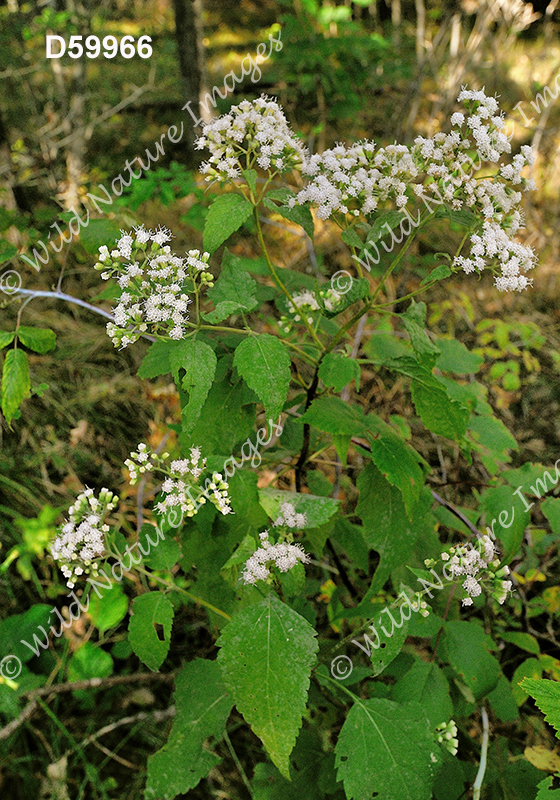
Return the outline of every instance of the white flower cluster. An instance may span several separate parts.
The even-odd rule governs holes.
[[[118,497],[103,487],[97,499],[93,490],[87,488],[78,497],[75,502],[69,509],[69,520],[63,524],[59,530],[59,534],[51,543],[51,554],[59,564],[64,575],[67,579],[67,586],[72,589],[77,578],[84,574],[97,573],[98,567],[96,560],[103,555],[105,547],[105,535],[110,529],[104,522],[105,515],[117,505]]]
[[[280,327],[287,333],[291,332],[292,322],[299,322],[304,317],[310,325],[313,324],[313,313],[320,312],[324,309],[330,312],[335,312],[343,297],[343,293],[338,292],[331,287],[324,289],[319,289],[318,294],[323,304],[319,303],[315,292],[307,289],[298,294],[292,296],[292,301],[288,303],[289,311],[293,318],[292,319],[282,316],[280,320]]]
[[[167,467],[164,462],[169,456],[168,452],[159,455],[149,450],[147,444],[141,443],[125,462],[130,474],[130,484],[134,485],[141,475],[149,471],[156,471],[165,475],[161,490],[167,496],[156,504],[155,509],[160,514],[166,514],[173,509],[188,517],[193,517],[201,506],[208,500],[224,515],[232,512],[228,490],[228,484],[220,473],[213,472],[211,477],[206,479],[204,489],[198,484],[199,478],[206,469],[206,459],[201,459],[201,452],[199,447],[190,447],[190,458],[175,460]]]
[[[280,513],[276,520],[273,523],[274,527],[281,526],[294,529],[300,529],[304,528],[306,524],[306,513],[297,513],[293,504],[289,502],[283,502],[279,509]]]
[[[458,743],[457,734],[458,730],[454,720],[451,720],[447,723],[442,723],[435,728],[437,741],[445,747],[452,755],[456,755],[458,751]]]
[[[154,232],[141,226],[134,229],[135,237],[124,231],[111,252],[106,245],[99,248],[99,261],[94,267],[101,271],[102,279],[116,278],[122,291],[117,305],[113,308],[114,322],[107,323],[107,332],[115,345],[123,348],[137,340],[141,334],[148,331],[166,335],[175,340],[184,338],[186,322],[189,318],[187,311],[191,300],[184,287],[186,279],[194,281],[199,278],[201,284],[213,285],[212,275],[207,272],[209,253],[191,249],[184,258],[172,254],[170,246],[166,244],[171,238],[171,232],[163,228]]]
[[[453,263],[468,273],[482,270],[489,265],[502,271],[494,280],[498,290],[523,290],[533,283],[522,274],[535,267],[536,258],[532,248],[517,243],[512,238],[521,226],[522,218],[518,208],[522,195],[514,187],[521,185],[527,190],[534,188],[534,182],[521,177],[522,168],[533,163],[531,147],[523,146],[511,164],[501,163],[502,155],[511,151],[511,144],[503,131],[504,117],[495,98],[486,96],[485,92],[462,90],[457,99],[465,106],[466,113],[456,112],[451,117],[452,130],[448,133],[440,132],[429,138],[417,137],[412,147],[396,144],[377,149],[374,142],[364,140],[348,147],[342,144],[305,160],[301,172],[311,178],[307,186],[288,202],[291,206],[311,203],[317,207],[317,215],[324,220],[336,214],[357,217],[370,214],[390,202],[404,213],[409,198],[422,202],[432,212],[432,203],[445,204],[458,211],[464,207],[473,210],[483,230],[471,237],[471,252],[468,258],[460,256]],[[499,165],[497,174],[475,177],[483,165]],[[347,219],[340,223],[346,228]]]
[[[453,577],[466,576],[462,586],[468,596],[462,600],[462,604],[467,607],[473,604],[473,597],[479,596],[482,592],[482,582],[488,579],[492,582],[493,588],[492,596],[502,605],[512,588],[512,581],[501,579],[510,573],[509,567],[505,566],[498,570],[500,562],[496,557],[496,550],[492,541],[489,536],[485,535],[478,539],[475,547],[470,543],[463,545],[456,545],[450,548],[451,557],[447,552],[442,553],[441,557],[443,561],[449,561],[448,570]]]
[[[495,98],[486,96],[484,92],[463,90],[457,99],[469,109],[470,115],[457,112],[450,117],[453,128],[449,134],[439,133],[429,140],[417,136],[415,154],[420,167],[433,181],[426,186],[419,184],[412,188],[416,195],[428,202],[436,196],[444,200],[455,209],[470,208],[483,220],[481,232],[471,236],[471,250],[469,258],[458,256],[453,263],[469,274],[495,264],[502,273],[495,277],[495,285],[500,290],[523,290],[533,283],[522,274],[535,267],[536,257],[531,247],[521,245],[512,239],[522,225],[522,217],[518,207],[523,195],[512,186],[523,185],[526,190],[535,188],[534,182],[521,177],[521,170],[534,162],[530,146],[522,146],[520,154],[514,156],[512,164],[501,164],[498,173],[478,180],[473,174],[486,162],[490,164],[500,163],[502,154],[510,152],[511,146],[507,137],[503,132],[504,117]],[[466,151],[473,149],[476,153],[477,164]]]
[[[310,202],[317,206],[317,215],[322,219],[327,219],[335,213],[358,215],[373,213],[381,201],[394,200],[398,209],[407,204],[406,187],[418,176],[419,172],[408,146],[393,144],[375,151],[375,143],[365,140],[348,147],[342,144],[307,159],[302,168],[303,174],[311,176],[309,184],[288,202],[290,206]]]
[[[255,551],[246,562],[244,571],[242,575],[245,584],[254,584],[258,580],[266,580],[270,574],[270,567],[276,565],[281,572],[286,572],[293,568],[298,562],[308,563],[309,557],[302,549],[300,545],[285,543],[270,544],[269,535],[266,530],[260,534],[261,547]]]
[[[206,175],[206,180],[230,180],[240,177],[244,169],[251,168],[255,164],[272,174],[281,173],[302,163],[306,154],[305,148],[291,130],[280,106],[275,101],[263,96],[251,102],[245,99],[237,106],[232,106],[229,112],[203,126],[202,136],[196,142],[197,149],[209,148],[211,154],[209,160],[201,165],[200,171]]]

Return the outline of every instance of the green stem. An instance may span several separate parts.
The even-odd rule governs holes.
[[[224,731],[224,738],[233,759],[252,800],[254,800],[254,796],[252,788],[244,769],[234,749],[231,741],[227,732],[228,731]]]
[[[254,209],[254,217],[260,246],[268,266],[270,272],[277,285],[286,297],[290,304],[290,308],[295,308],[292,296],[278,275],[268,253],[264,239],[258,215],[258,208],[255,204]],[[317,336],[313,328],[307,320],[306,316],[302,312],[301,317],[302,322],[320,350],[323,350],[323,345]]]

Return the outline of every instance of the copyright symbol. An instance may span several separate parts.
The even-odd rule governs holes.
[[[341,270],[335,273],[331,278],[331,288],[339,294],[346,294],[351,288],[353,284],[353,277],[347,271]]]
[[[1,291],[7,294],[12,294],[18,291],[22,284],[22,280],[20,274],[14,270],[7,270],[0,278],[0,291]]]
[[[350,658],[345,655],[339,655],[332,660],[331,665],[331,675],[338,680],[342,680],[350,676],[353,670],[353,664]]]
[[[0,676],[9,680],[13,680],[18,677],[22,670],[22,662],[16,655],[9,655],[4,657],[0,663]]]

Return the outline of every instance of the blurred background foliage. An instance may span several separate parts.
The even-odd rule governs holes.
[[[201,154],[193,148],[193,120],[182,105],[222,85],[227,72],[242,76],[241,60],[281,31],[282,50],[260,64],[262,76],[256,84],[246,75],[216,107],[221,114],[233,103],[265,93],[276,96],[311,150],[320,151],[340,140],[374,139],[383,145],[445,130],[457,93],[464,84],[500,94],[514,150],[531,143],[537,156],[533,172],[539,188],[526,202],[526,227],[521,237],[541,255],[533,289],[521,295],[498,295],[487,276],[450,279],[434,290],[429,302],[429,324],[435,332],[456,337],[485,359],[477,377],[488,389],[488,401],[519,443],[510,466],[531,462],[552,463],[560,456],[560,322],[558,276],[560,208],[560,80],[559,12],[556,1],[528,3],[521,0],[224,0],[60,0],[38,3],[0,1],[0,272],[18,270],[27,289],[61,289],[107,311],[111,301],[92,268],[97,237],[137,223],[172,228],[177,250],[201,246],[207,199],[196,167]],[[122,462],[137,441],[159,442],[166,424],[176,422],[179,409],[173,387],[149,385],[135,376],[147,343],[117,352],[105,333],[105,321],[93,311],[61,300],[35,299],[26,304],[0,292],[1,330],[13,330],[19,312],[23,324],[52,328],[57,334],[57,350],[41,355],[29,353],[34,392],[10,430],[2,419],[0,461],[0,618],[12,616],[65,591],[45,556],[45,546],[64,510],[83,486],[120,490],[124,476]],[[351,269],[350,253],[326,222],[316,222],[316,253],[282,227],[269,227],[277,257],[288,268],[305,272]],[[152,36],[152,58],[45,59],[45,35],[50,32],[68,37],[73,34]],[[164,140],[165,153],[100,216],[86,197],[124,173],[126,162],[145,155],[169,128],[184,124],[185,135],[177,145]],[[449,234],[434,227],[388,284],[389,301],[404,295],[426,275]],[[59,249],[37,273],[20,258],[49,237],[60,245],[54,222],[65,230],[62,214],[71,209],[98,219],[90,234]],[[0,767],[0,793],[8,798],[55,796],[56,779],[36,780],[31,752],[18,754],[2,787],[4,765]],[[389,384],[386,373],[364,370],[362,392],[381,415],[413,416],[398,382]],[[126,758],[160,742],[155,721],[126,732],[135,738]],[[103,715],[115,701],[149,706],[155,695],[105,693],[96,713]],[[526,559],[526,599],[538,578],[539,554],[551,558],[545,543]],[[201,655],[211,644],[191,609],[189,648]],[[233,246],[239,256],[257,253],[250,229],[242,229]],[[212,796],[195,789],[189,797],[236,797],[244,794],[232,776],[227,795],[215,784]],[[459,502],[474,480],[466,466],[450,499]],[[434,464],[441,457],[437,443],[426,434],[422,454]],[[105,780],[102,795],[122,782],[118,762],[111,762],[115,775]],[[40,671],[46,676],[57,666],[51,653],[42,653]],[[558,613],[558,586],[550,586],[547,611]],[[45,742],[51,765],[65,750]],[[126,642],[115,642],[113,657],[127,659]],[[92,634],[76,625],[71,634],[80,644]],[[77,716],[84,713],[83,698],[66,701]],[[102,674],[88,659],[79,675]],[[138,797],[138,781],[134,781],[120,796]],[[256,744],[247,732],[247,753]]]

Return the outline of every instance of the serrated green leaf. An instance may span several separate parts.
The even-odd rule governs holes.
[[[358,235],[352,228],[346,230],[341,233],[341,240],[350,247],[353,247],[361,251],[363,245],[362,241]]]
[[[237,443],[248,438],[254,439],[255,402],[250,403],[247,398],[249,391],[240,377],[233,384],[229,372],[223,380],[216,381],[211,388],[193,432],[187,437],[180,436],[182,445],[185,449],[193,443],[204,442],[204,452],[208,455],[216,454],[227,455],[234,453]]]
[[[326,524],[337,512],[341,502],[332,498],[279,490],[272,488],[263,488],[258,490],[260,503],[271,520],[275,520],[280,515],[280,505],[285,502],[289,502],[294,506],[296,513],[304,513],[306,517],[306,523],[303,529],[311,529]]]
[[[38,353],[43,354],[53,350],[56,346],[56,334],[50,329],[42,329],[24,326],[20,326],[17,331],[18,338],[24,346]]]
[[[314,234],[314,227],[313,218],[309,207],[295,205],[292,209],[286,204],[290,198],[295,196],[293,192],[286,188],[282,188],[275,190],[269,191],[263,201],[263,205],[287,219],[301,226],[309,237],[313,240]],[[278,203],[273,201],[279,201]]]
[[[431,800],[434,771],[432,755],[437,756],[435,743],[422,707],[419,703],[400,704],[384,699],[374,699],[362,700],[357,697],[340,732],[335,750],[338,778],[343,780],[347,800],[370,800],[374,795],[377,800]]]
[[[331,397],[314,400],[310,407],[299,419],[299,423],[307,423],[331,435],[356,436],[365,436],[366,424],[366,418],[360,406],[345,402],[339,398]]]
[[[450,398],[445,387],[432,372],[434,362],[425,356],[420,360],[409,357],[400,357],[392,361],[387,365],[397,371],[412,378],[411,385],[411,395],[417,412],[428,430],[459,442],[463,440],[470,415],[470,411],[456,401]]]
[[[99,595],[95,592],[91,592],[89,599],[88,613],[90,613],[92,624],[102,633],[115,626],[124,619],[128,611],[128,599],[124,593],[119,583],[114,583],[110,589]]]
[[[361,374],[358,362],[354,359],[338,353],[327,353],[323,359],[319,368],[318,375],[325,385],[333,388],[336,393],[340,392],[346,386],[354,379],[356,383],[356,390],[359,391],[360,378]]]
[[[453,274],[453,272],[450,266],[446,264],[440,264],[432,270],[432,272],[422,280],[420,285],[422,286],[428,283],[430,283],[436,280],[441,280],[448,277]]]
[[[2,412],[8,424],[10,424],[17,410],[30,391],[30,379],[28,358],[26,353],[20,349],[14,349],[7,352],[4,360],[2,378],[1,396],[2,398]]]
[[[529,694],[534,699],[537,706],[543,713],[547,722],[555,728],[558,739],[560,732],[560,682],[544,679],[537,679],[525,678],[521,684],[521,688]]]
[[[216,303],[216,308],[212,311],[202,315],[203,319],[213,324],[216,324],[223,321],[233,314],[240,311],[241,309],[246,310],[244,307],[240,306],[238,302],[230,300],[226,300]]]
[[[1,349],[9,345],[14,340],[15,336],[15,332],[0,331],[0,349]]]
[[[174,350],[181,347],[181,342],[177,341],[161,341],[159,340],[152,343],[144,357],[137,374],[144,379],[152,379],[161,375],[165,375],[172,372],[170,358],[170,353]]]
[[[453,669],[472,693],[475,699],[479,700],[495,688],[501,674],[500,666],[497,660],[489,654],[486,648],[484,632],[478,623],[473,620],[469,622],[460,620],[445,622],[444,633],[441,641],[442,657],[449,661]]]
[[[187,404],[182,406],[182,430],[185,435],[189,435],[193,430],[200,415],[202,407],[207,397],[213,382],[217,364],[217,357],[209,345],[197,339],[190,338],[180,342],[180,346],[169,351],[169,361],[176,383],[181,385],[182,389],[189,394],[189,400]]]
[[[245,179],[253,192],[254,194],[256,191],[256,183],[258,175],[255,169],[245,169],[242,173]]]
[[[441,723],[448,722],[453,713],[453,705],[451,701],[449,690],[449,684],[442,670],[437,664],[427,662],[417,659],[412,668],[398,680],[393,689],[392,698],[398,702],[414,701],[421,704],[425,714],[430,722],[430,726],[434,728]]]
[[[278,338],[269,334],[247,337],[236,349],[233,363],[246,383],[257,395],[264,406],[267,417],[277,418],[287,398],[291,374],[291,362],[287,348]]]
[[[389,235],[390,237],[390,231],[397,227],[406,218],[401,212],[391,210],[387,211],[376,212],[374,221],[367,233],[365,247],[369,244],[375,243],[380,240]]]
[[[397,487],[401,493],[408,517],[412,515],[424,483],[424,475],[418,463],[424,463],[422,457],[409,445],[386,423],[374,414],[370,414],[367,418],[367,430],[366,435],[370,443],[372,460],[390,484]]]
[[[357,487],[360,493],[359,501],[355,510],[364,523],[363,532],[367,544],[379,553],[380,561],[368,593],[380,590],[395,567],[405,562],[420,532],[420,526],[408,520],[401,493],[397,488],[390,485],[375,465],[369,464],[360,474],[357,481]],[[415,515],[415,518],[421,519],[421,515]]]
[[[488,487],[482,494],[480,507],[485,516],[485,527],[490,529],[501,544],[500,558],[507,564],[518,551],[521,545],[526,527],[530,522],[530,513],[523,508],[511,491],[509,486]]]
[[[80,228],[80,240],[84,248],[89,254],[97,256],[99,248],[103,245],[108,246],[110,252],[114,248],[113,245],[120,238],[121,234],[117,224],[107,219],[89,219],[87,226]]]
[[[427,356],[434,359],[440,354],[440,350],[438,346],[432,342],[425,329],[426,307],[424,302],[416,303],[413,299],[409,307],[400,317],[410,337],[411,343],[414,350],[419,356]]]
[[[197,785],[221,759],[203,746],[208,738],[218,740],[223,737],[226,723],[233,705],[233,701],[222,680],[220,667],[216,661],[196,659],[185,665],[176,678],[174,700],[176,712],[169,740],[160,750],[148,758],[147,779],[145,794],[146,800],[172,800],[179,794],[184,794]]]
[[[463,375],[477,373],[484,361],[481,356],[468,350],[464,344],[456,339],[446,339],[440,338],[437,343],[441,353],[436,362],[436,367],[445,372],[450,372]]]
[[[283,775],[289,778],[289,757],[295,743],[306,705],[310,674],[318,647],[313,627],[302,617],[271,594],[261,601],[237,612],[230,623],[226,625],[217,643],[221,649],[218,658],[223,671],[224,682],[232,694],[237,708],[263,743],[271,759]]]
[[[129,628],[129,641],[133,650],[143,663],[152,670],[158,670],[165,659],[169,650],[171,630],[174,613],[173,606],[169,600],[162,592],[153,591],[141,595],[133,600]],[[164,639],[160,640],[155,624],[163,626]]]
[[[211,205],[207,215],[204,228],[203,241],[204,250],[212,253],[222,244],[250,217],[253,209],[252,204],[243,197],[237,194],[225,194],[217,197]]]

